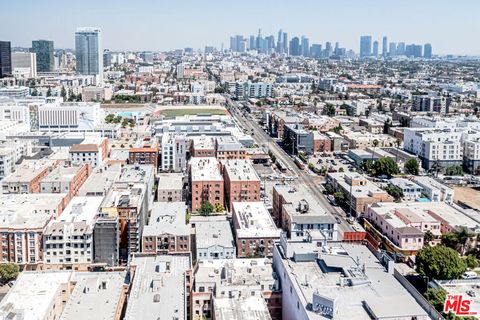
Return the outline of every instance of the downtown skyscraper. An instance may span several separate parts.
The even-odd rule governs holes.
[[[368,57],[372,55],[372,37],[370,36],[361,36],[360,39],[360,56],[361,58],[366,57]]]
[[[54,71],[54,45],[53,41],[43,40],[36,40],[32,42],[32,52],[36,54],[36,60],[37,70],[35,71],[42,72],[50,72]]]
[[[96,82],[103,82],[103,52],[101,36],[101,32],[99,28],[85,27],[83,28],[78,28],[75,34],[76,64],[76,68],[77,74],[84,75],[94,75],[97,77]]]
[[[12,74],[11,53],[11,43],[8,41],[0,41],[0,78],[4,77],[9,76]]]

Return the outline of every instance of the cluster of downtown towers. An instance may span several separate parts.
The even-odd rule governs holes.
[[[237,35],[230,37],[230,50],[234,52],[245,52],[248,50],[255,50],[261,53],[274,53],[287,54],[293,56],[301,56],[317,58],[344,57],[352,57],[355,52],[340,47],[339,42],[336,42],[334,47],[331,42],[326,42],[324,46],[321,44],[314,44],[310,45],[309,39],[305,36],[289,38],[287,33],[279,30],[276,41],[274,35],[263,37],[260,29],[257,36],[251,35],[247,38],[242,35]],[[381,53],[378,41],[372,41],[372,36],[362,36],[360,39],[360,49],[359,53],[361,58],[372,57],[402,56],[432,58],[432,48],[431,44],[420,45],[412,44],[407,45],[403,42],[396,43],[394,42],[388,43],[387,37],[383,37]]]
[[[87,27],[85,28],[78,28],[75,34],[75,46],[76,68],[77,74],[86,75],[94,75],[101,79],[103,72],[103,52],[101,34],[100,29]],[[32,42],[31,53],[35,53],[37,70],[39,72],[50,72],[54,71],[54,42],[47,40],[36,40]],[[12,73],[11,43],[8,41],[0,41],[0,77],[6,76],[10,76]]]

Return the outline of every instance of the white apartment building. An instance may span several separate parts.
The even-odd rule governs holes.
[[[450,204],[453,203],[454,195],[454,190],[443,184],[430,177],[424,176],[417,176],[413,179],[415,183],[423,188],[423,192],[431,201],[436,202],[445,202]]]
[[[75,270],[82,269],[86,269],[89,264],[93,262],[93,230],[95,219],[104,197],[74,197],[61,215],[56,219],[49,223],[43,235],[44,243],[44,263],[46,269],[61,269],[73,267]]]
[[[455,131],[446,129],[442,130],[438,129],[410,128],[404,129],[404,148],[405,150],[418,156],[422,162],[422,167],[430,171],[436,162],[441,167],[447,167],[457,165],[462,165],[463,161],[463,153],[462,132],[455,130]]]
[[[185,135],[180,135],[173,133],[166,133],[162,135],[161,146],[161,160],[162,158],[161,169],[163,171],[168,171],[172,170],[176,172],[181,172],[186,170],[186,161],[187,141]]]

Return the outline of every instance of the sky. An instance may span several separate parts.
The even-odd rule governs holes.
[[[103,38],[103,47],[112,50],[166,50],[188,47],[198,49],[208,45],[229,47],[229,36],[237,34],[256,35],[260,27],[264,36],[272,34],[276,37],[278,30],[283,29],[290,37],[304,35],[310,39],[310,43],[340,42],[340,46],[358,51],[360,35],[370,35],[381,44],[382,37],[386,35],[389,41],[424,44],[432,43],[434,54],[457,54],[480,55],[480,0],[275,0],[122,0],[1,0],[0,11],[0,40],[12,41],[12,46],[31,47],[31,40],[42,39],[53,40],[56,48],[73,48],[75,28],[85,26],[101,27]]]

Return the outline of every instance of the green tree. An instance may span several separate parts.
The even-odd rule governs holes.
[[[385,189],[385,191],[395,199],[395,202],[400,202],[401,200],[404,196],[403,191],[397,186],[392,185],[388,185]]]
[[[445,174],[448,176],[463,176],[464,172],[463,173],[463,168],[460,166],[451,166],[447,168]]]
[[[108,123],[114,122],[113,121],[115,117],[115,115],[113,114],[108,114],[105,118],[105,122]]]
[[[214,89],[214,93],[218,93],[223,94],[225,91],[226,90],[222,87],[217,87]]]
[[[420,174],[419,173],[419,164],[417,160],[413,158],[409,158],[405,163],[404,167],[407,174],[416,175]]]
[[[224,206],[222,204],[218,203],[216,203],[214,209],[215,212],[218,213],[224,212]]]
[[[375,171],[375,175],[379,176],[381,175],[385,175],[389,177],[393,175],[397,174],[400,172],[397,164],[393,159],[387,157],[383,157],[374,162],[373,167]]]
[[[476,269],[474,268],[478,267],[478,262],[477,258],[473,255],[468,255],[464,257],[464,260],[466,264],[469,269]]]
[[[327,116],[331,117],[335,116],[336,112],[336,109],[334,105],[329,103],[327,103],[323,109],[322,113]]]
[[[346,200],[345,195],[343,192],[335,192],[333,195],[335,199],[336,203],[340,205],[345,203]]]
[[[0,264],[0,280],[4,282],[5,283],[10,281],[16,279],[19,273],[19,269],[18,265],[11,263],[6,263],[4,264]]]
[[[61,98],[62,96],[65,102],[67,94],[67,93],[65,88],[66,87],[62,86],[61,91]]]
[[[51,97],[52,96],[52,92],[51,88],[48,88],[46,95],[47,97]]]
[[[434,307],[437,311],[442,312],[446,297],[446,293],[443,289],[439,289],[429,288],[424,294],[425,299]]]
[[[214,206],[211,203],[207,201],[202,204],[199,211],[200,215],[204,216],[208,216],[212,214],[214,210]]]
[[[363,161],[361,165],[361,169],[366,172],[372,175],[376,174],[375,173],[374,164],[373,160],[369,159],[364,161]]]
[[[446,280],[457,279],[466,271],[467,267],[466,263],[460,258],[458,252],[452,249],[442,245],[438,245],[436,246],[427,246],[418,251],[416,258],[417,272],[421,275],[428,277],[430,279]]]
[[[424,243],[427,244],[428,244],[435,239],[435,235],[429,230],[425,233],[424,238]]]
[[[441,237],[441,243],[446,246],[453,249],[458,251],[463,254],[466,250],[467,245],[470,238],[474,237],[474,234],[470,232],[467,228],[462,228],[460,229],[445,233]]]

